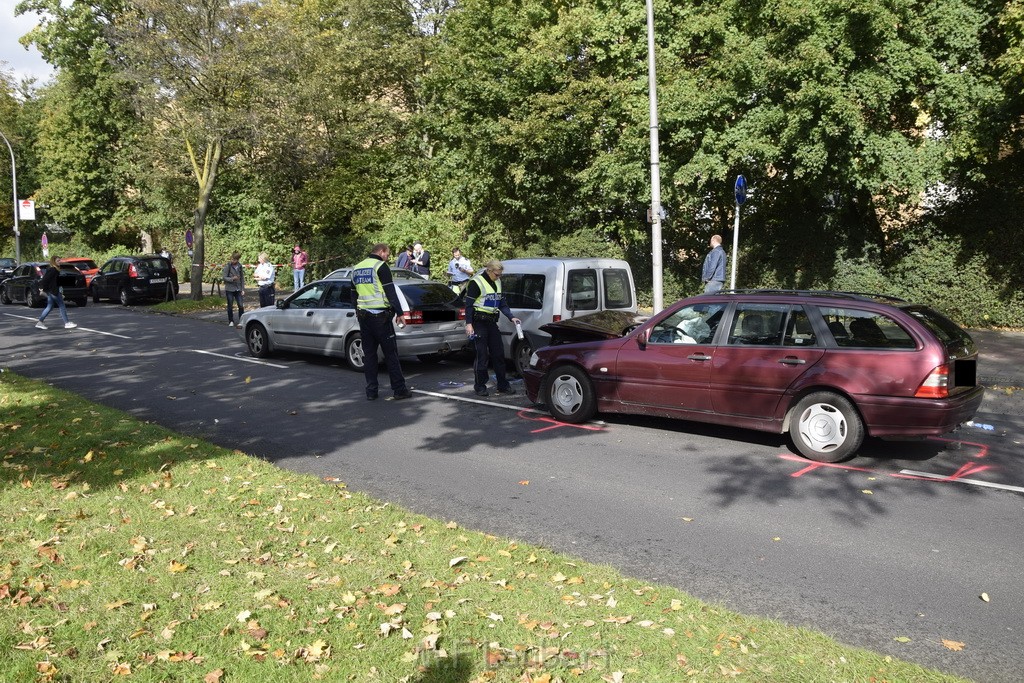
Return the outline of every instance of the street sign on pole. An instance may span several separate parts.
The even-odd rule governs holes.
[[[18,206],[19,212],[19,216],[22,221],[31,220],[35,221],[35,205],[33,200],[24,199],[19,201]]]
[[[747,184],[743,175],[738,175],[734,186],[735,192],[736,203],[739,207],[743,205],[747,196]]]

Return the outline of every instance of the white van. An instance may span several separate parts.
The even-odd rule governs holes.
[[[568,258],[547,257],[503,260],[504,269],[501,280],[502,292],[514,315],[521,319],[525,338],[519,341],[513,323],[499,315],[499,326],[502,332],[506,358],[512,359],[512,368],[520,373],[527,367],[534,348],[545,345],[551,336],[539,329],[542,325],[581,315],[607,310],[637,312],[635,285],[629,264],[625,260],[606,258]]]

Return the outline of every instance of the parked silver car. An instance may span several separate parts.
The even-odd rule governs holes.
[[[360,332],[353,301],[351,279],[332,279],[311,283],[284,299],[278,300],[275,306],[248,311],[241,317],[239,331],[252,356],[263,358],[278,350],[296,351],[320,355],[344,357],[353,370],[363,370],[363,353]],[[395,328],[400,356],[415,356],[425,362],[436,361],[444,355],[468,348],[463,307],[456,299],[456,295],[443,283],[419,279],[395,280],[397,292],[406,310],[404,327]]]

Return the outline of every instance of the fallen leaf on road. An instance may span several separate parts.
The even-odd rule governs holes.
[[[947,640],[949,639],[944,639],[941,641],[943,646],[952,651],[960,651],[964,649],[965,643],[957,641]]]
[[[986,592],[983,592],[980,596],[981,599],[986,602],[990,602],[990,598]]]

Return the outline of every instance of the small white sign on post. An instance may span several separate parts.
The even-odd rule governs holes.
[[[30,220],[35,220],[35,206],[33,200],[22,199],[24,200],[19,200],[18,207],[19,205],[19,216],[21,221]]]

